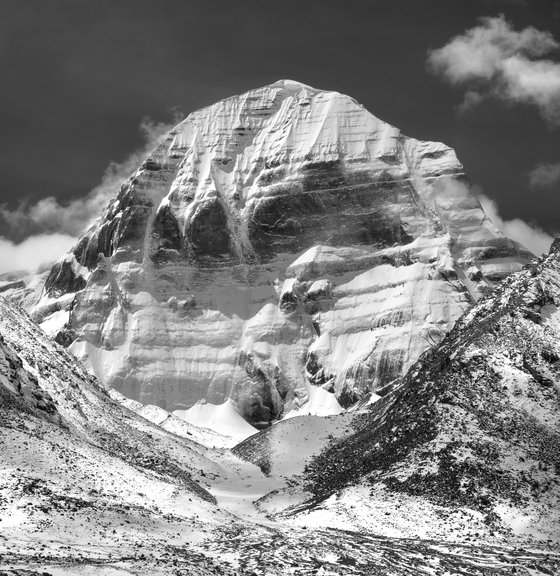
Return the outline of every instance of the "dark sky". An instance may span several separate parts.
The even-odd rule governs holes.
[[[453,36],[476,25],[478,17],[502,13],[519,28],[531,25],[551,32],[560,41],[560,4],[554,0],[306,0],[222,0],[0,0],[0,202],[15,208],[19,201],[54,195],[64,201],[85,194],[99,182],[109,161],[119,161],[141,145],[140,122],[145,115],[156,121],[170,121],[174,108],[186,113],[220,99],[283,78],[291,78],[319,88],[336,90],[353,96],[377,116],[399,127],[406,134],[420,139],[441,140],[455,148],[473,182],[497,202],[504,218],[521,217],[552,231],[560,231],[560,194],[529,192],[527,174],[537,163],[560,162],[560,129],[549,129],[534,108],[487,101],[465,115],[455,111],[464,94],[426,71],[426,50],[442,46]]]

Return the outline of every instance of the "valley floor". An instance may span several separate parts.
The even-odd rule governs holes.
[[[560,550],[550,541],[492,535],[471,515],[457,509],[457,522],[439,522],[437,510],[416,510],[413,501],[388,502],[378,495],[378,510],[365,496],[365,488],[333,498],[312,509],[296,506],[303,496],[288,486],[284,478],[264,475],[257,466],[239,459],[224,450],[218,453],[219,469],[201,483],[217,498],[219,508],[213,513],[204,507],[168,513],[170,502],[148,509],[113,500],[110,505],[101,498],[92,503],[87,497],[74,499],[72,510],[58,510],[43,514],[44,499],[30,493],[18,499],[0,524],[0,575],[78,576],[179,575],[353,575],[413,576],[420,575],[499,575],[548,576],[560,573]],[[422,530],[426,537],[404,537],[391,528],[394,514],[408,515],[411,534]],[[335,522],[350,529],[334,529]],[[355,511],[353,524],[349,512],[353,507]],[[371,522],[365,530],[364,516]],[[401,516],[398,526],[406,525]]]
[[[244,528],[217,530],[207,541],[197,544],[187,543],[180,545],[166,543],[158,539],[149,539],[138,545],[73,546],[51,541],[40,545],[34,540],[12,540],[10,548],[2,546],[2,575],[101,575],[105,576],[174,574],[181,575],[239,574],[252,575],[391,575],[505,575],[516,574],[532,576],[557,574],[560,569],[560,552],[549,547],[536,549],[520,546],[493,545],[482,542],[465,544],[416,539],[389,538],[372,534],[331,529],[313,530],[278,528]]]

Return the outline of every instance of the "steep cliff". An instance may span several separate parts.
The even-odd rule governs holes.
[[[131,398],[173,410],[185,410],[201,399],[218,404],[231,397],[242,415],[259,427],[306,403],[314,387],[321,387],[346,407],[371,392],[384,394],[427,348],[438,342],[472,303],[510,273],[521,268],[531,254],[495,229],[470,191],[468,181],[454,151],[443,144],[417,141],[378,119],[350,97],[284,80],[196,111],[176,126],[124,185],[98,220],[81,237],[74,248],[54,265],[45,284],[45,294],[33,313],[35,319],[86,363],[106,386],[114,387]]]

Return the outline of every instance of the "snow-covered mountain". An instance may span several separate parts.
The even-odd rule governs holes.
[[[217,405],[230,398],[247,420],[260,428],[291,411],[310,412],[314,401],[327,413],[336,413],[372,392],[384,394],[427,348],[439,341],[471,304],[509,274],[519,269],[532,255],[499,232],[485,216],[452,149],[443,144],[417,141],[377,118],[350,97],[283,80],[198,110],[179,123],[122,187],[101,217],[83,234],[73,249],[53,266],[39,304],[31,298],[34,320],[87,364],[106,387],[114,387],[128,397],[172,411],[190,409],[200,398]]]

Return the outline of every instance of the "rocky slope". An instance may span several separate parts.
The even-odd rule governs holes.
[[[6,429],[17,430],[11,418],[20,421],[28,415],[57,425],[70,438],[91,444],[99,451],[108,450],[114,457],[120,457],[135,466],[143,467],[181,481],[205,500],[214,501],[191,477],[191,472],[212,465],[197,442],[179,439],[147,421],[113,400],[76,358],[50,339],[27,315],[0,298],[0,333],[1,357],[0,392],[3,398],[1,423]],[[28,433],[33,427],[22,426],[22,434]],[[29,458],[30,466],[37,464],[33,458]]]
[[[170,410],[186,410],[201,398],[218,405],[231,397],[241,414],[259,428],[306,403],[314,387],[322,387],[347,407],[370,392],[385,393],[429,346],[439,341],[471,303],[528,260],[531,254],[496,230],[471,194],[465,174],[452,149],[442,144],[415,140],[373,116],[352,98],[285,80],[222,101],[191,114],[177,126],[122,187],[101,217],[84,233],[72,251],[59,260],[48,275],[41,301],[33,304],[33,318],[89,366],[105,386],[115,387],[127,397]]]
[[[524,270],[509,277],[490,295],[465,314],[442,342],[423,356],[392,392],[374,404],[367,413],[357,414],[343,432],[322,445],[322,453],[309,459],[302,482],[310,497],[305,505],[332,512],[361,490],[364,502],[397,502],[407,510],[413,507],[442,507],[438,513],[449,520],[461,509],[468,509],[486,525],[486,530],[505,530],[551,540],[557,544],[560,540],[560,276],[560,242],[556,240],[548,256],[531,262]],[[235,450],[253,459],[264,457],[256,435]],[[391,510],[391,523],[398,526],[398,510]]]
[[[229,521],[227,514],[218,510],[215,498],[200,483],[205,474],[216,473],[220,466],[211,461],[199,444],[166,432],[113,401],[88,372],[65,350],[53,342],[24,314],[0,298],[0,571],[3,575],[9,558],[26,567],[31,557],[40,565],[70,557],[73,565],[90,556],[128,556],[132,561],[142,555],[139,544],[148,537],[176,544],[204,535],[211,527]],[[211,559],[200,557],[190,562],[201,564],[197,574],[212,574],[214,564]],[[178,538],[178,526],[188,523],[188,529]]]

